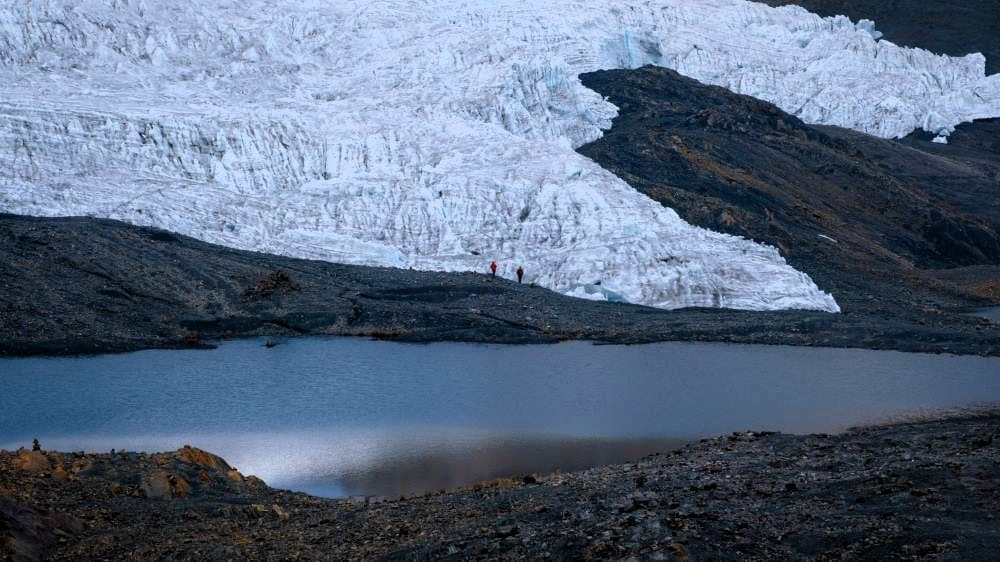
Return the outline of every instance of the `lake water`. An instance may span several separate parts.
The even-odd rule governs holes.
[[[876,351],[694,343],[668,343],[637,346],[600,346],[577,342],[545,346],[508,346],[447,343],[418,345],[345,338],[303,338],[266,349],[260,340],[233,341],[209,351],[147,351],[118,355],[0,360],[0,448],[27,447],[36,436],[47,450],[170,450],[188,443],[220,454],[246,474],[256,474],[272,485],[331,496],[356,495],[392,496],[467,484],[490,478],[622,462],[703,436],[750,429],[792,432],[834,432],[855,424],[1000,400],[1000,359]]]
[[[972,311],[968,313],[969,315],[981,317],[989,319],[995,322],[1000,322],[1000,307],[989,307]]]

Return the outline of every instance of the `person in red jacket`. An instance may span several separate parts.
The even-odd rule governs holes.
[[[489,266],[490,269],[493,277],[495,277],[496,276],[497,264],[495,261],[492,261]]]
[[[524,271],[523,269],[520,265],[516,271],[516,272],[517,277],[519,285],[522,281],[522,277],[523,279]]]

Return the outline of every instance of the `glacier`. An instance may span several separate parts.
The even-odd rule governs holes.
[[[655,64],[774,103],[812,123],[833,124],[894,138],[920,127],[945,137],[960,122],[1000,115],[1000,76],[986,76],[983,56],[947,57],[882,41],[872,22],[816,16],[796,7],[773,8],[741,0],[466,0],[199,0],[11,0],[0,7],[0,211],[38,215],[91,215],[162,227],[225,246],[345,263],[447,271],[481,270],[495,258],[504,276],[523,264],[528,281],[574,296],[634,302],[664,308],[707,306],[765,310],[791,308],[839,311],[835,300],[768,246],[695,227],[574,151],[609,128],[618,109],[579,83],[580,72]]]

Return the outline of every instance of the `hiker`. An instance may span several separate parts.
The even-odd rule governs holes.
[[[519,266],[516,272],[517,277],[519,285],[522,281],[522,277],[523,279],[524,272],[523,267]]]
[[[492,261],[489,267],[491,271],[493,277],[497,276],[496,275],[497,267],[497,263],[494,261]]]

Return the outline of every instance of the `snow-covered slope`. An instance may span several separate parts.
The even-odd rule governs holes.
[[[797,8],[774,9],[738,0],[472,0],[460,3],[441,0],[17,0],[0,5],[0,210],[39,215],[92,214],[165,227],[219,244],[352,263],[449,270],[480,269],[495,258],[506,275],[523,263],[529,280],[574,295],[616,298],[668,308],[695,305],[836,310],[835,301],[768,247],[693,227],[572,150],[608,128],[617,110],[580,84],[575,76],[584,71],[652,63],[675,68],[687,75],[775,102],[809,121],[843,125],[885,136],[901,135],[920,125],[939,133],[966,119],[1000,115],[1000,76],[985,77],[982,57],[948,58],[875,41],[871,24],[819,18]]]

